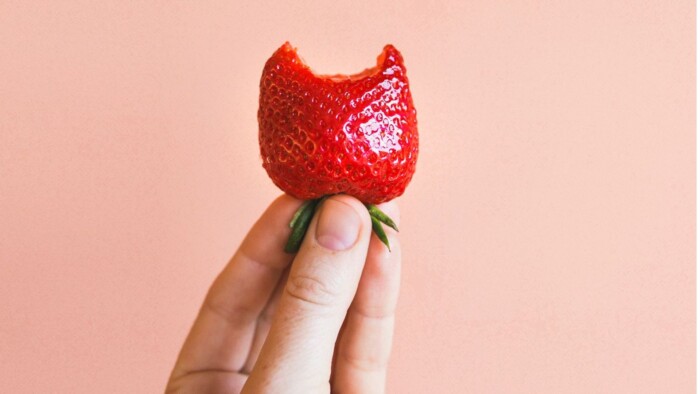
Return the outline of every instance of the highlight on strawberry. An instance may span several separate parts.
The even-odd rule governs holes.
[[[295,253],[299,248],[317,206],[326,196],[342,193],[354,196],[365,204],[371,216],[373,231],[386,246],[390,248],[382,223],[398,231],[393,221],[376,206],[403,194],[415,171],[418,152],[418,135],[416,114],[401,53],[391,45],[385,46],[375,66],[353,75],[316,75],[303,61],[288,41],[278,49],[265,64],[261,78],[258,116],[260,150],[264,167],[274,184],[289,195],[305,201],[290,221],[292,232],[285,248],[288,253]]]

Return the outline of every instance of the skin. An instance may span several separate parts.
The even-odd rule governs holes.
[[[283,248],[290,232],[288,222],[302,202],[284,194],[275,200],[252,228],[233,257],[212,285],[179,355],[166,389],[170,393],[384,393],[394,326],[394,315],[399,289],[401,257],[400,243],[396,232],[386,227],[391,252],[372,234],[370,218],[365,207],[356,199],[343,194],[326,199],[315,214],[300,250],[295,256],[284,253]],[[378,206],[398,223],[399,213],[397,204],[390,202]]]

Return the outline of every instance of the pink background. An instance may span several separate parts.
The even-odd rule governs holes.
[[[206,289],[261,211],[279,193],[265,175],[258,156],[256,109],[260,72],[267,57],[287,39],[319,73],[355,72],[372,65],[385,43],[394,43],[404,54],[419,116],[421,151],[416,178],[401,199],[404,273],[389,391],[395,393],[622,393],[691,393],[695,385],[695,169],[695,4],[691,1],[454,1],[442,2],[299,1],[289,4],[264,2],[1,2],[0,12],[0,392],[143,393],[160,392]]]

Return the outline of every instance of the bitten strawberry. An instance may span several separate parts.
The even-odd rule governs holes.
[[[292,253],[298,248],[317,204],[325,196],[340,193],[352,195],[367,205],[373,221],[373,228],[381,240],[388,245],[380,222],[396,227],[375,205],[402,195],[415,171],[418,149],[417,121],[402,56],[393,46],[387,45],[377,60],[377,65],[354,75],[316,75],[303,62],[289,43],[284,43],[265,64],[260,84],[260,100],[258,113],[260,149],[264,167],[275,184],[288,194],[307,201],[297,213],[291,223],[293,231],[286,249]]]

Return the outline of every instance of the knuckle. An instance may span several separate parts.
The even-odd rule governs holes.
[[[360,307],[353,304],[350,311],[351,313],[359,315],[361,319],[365,319],[374,322],[385,323],[393,325],[393,321],[396,309],[395,297],[391,302],[369,303]]]
[[[229,324],[235,326],[244,326],[254,321],[257,317],[257,313],[253,309],[242,306],[243,305],[234,306],[222,301],[208,296],[203,303],[203,308],[225,321]]]
[[[337,292],[332,290],[331,286],[316,278],[310,276],[300,275],[292,275],[289,279],[285,288],[285,292],[292,298],[297,300],[305,304],[310,304],[318,306],[330,306],[334,304],[338,296]]]
[[[386,370],[388,363],[388,357],[377,352],[371,352],[368,354],[356,354],[347,351],[342,353],[342,359],[347,365],[354,369],[365,372],[380,372]]]

